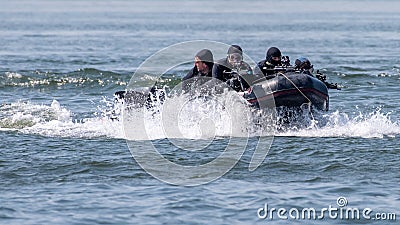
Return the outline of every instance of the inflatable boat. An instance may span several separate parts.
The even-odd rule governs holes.
[[[244,93],[244,97],[253,107],[260,108],[268,107],[274,104],[277,107],[286,107],[293,108],[300,107],[305,104],[309,104],[314,109],[325,111],[329,110],[329,101],[328,88],[324,81],[317,78],[307,73],[300,71],[292,71],[294,72],[278,73],[270,79],[265,79],[259,82],[255,82],[251,87],[250,90]]]

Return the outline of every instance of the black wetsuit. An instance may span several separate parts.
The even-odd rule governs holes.
[[[182,77],[182,87],[183,91],[187,92],[188,91],[193,87],[196,87],[201,85],[210,80],[211,80],[212,76],[212,71],[213,70],[209,69],[209,72],[206,74],[200,73],[195,65],[187,74],[183,79]],[[210,68],[212,68],[211,64],[209,68]]]
[[[255,69],[255,73],[259,75],[260,75],[260,72],[265,76],[267,77],[272,75],[275,74],[274,67],[275,69],[275,65],[272,64],[265,59],[259,62],[258,63],[256,68]]]
[[[224,58],[219,60],[214,64],[212,71],[212,77],[220,80],[227,83],[230,86],[236,91],[243,91],[248,89],[249,87],[246,76],[249,75],[249,76],[253,76],[253,72],[249,64],[245,62],[242,61],[238,71],[233,71],[233,70],[232,66],[228,63],[228,58]],[[240,76],[236,76],[239,72]]]
[[[274,77],[276,73],[275,68],[276,67],[282,66],[282,64],[280,63],[275,65],[270,62],[269,61],[265,59],[257,63],[257,65],[254,71],[255,74],[259,76],[264,76],[268,79]]]

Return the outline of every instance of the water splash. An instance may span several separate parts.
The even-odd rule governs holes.
[[[231,137],[262,136],[266,134],[265,130],[270,130],[264,126],[272,119],[270,114],[259,115],[252,112],[244,102],[237,102],[230,108],[226,107],[227,103],[233,102],[232,97],[227,95],[220,99],[205,100],[200,98],[189,100],[183,96],[174,96],[169,98],[169,106],[182,105],[178,111],[175,107],[166,107],[160,104],[145,112],[134,110],[128,115],[135,121],[141,114],[144,119],[147,134],[135,134],[127,138],[123,126],[122,112],[124,107],[123,102],[103,98],[97,105],[97,111],[92,117],[74,119],[73,112],[62,106],[57,100],[53,100],[50,105],[41,105],[28,102],[18,102],[0,105],[0,130],[12,130],[28,134],[34,134],[52,137],[87,138],[109,138],[141,140],[151,140],[167,138],[190,139],[212,139],[216,137]],[[298,121],[292,121],[282,130],[282,124],[275,126],[275,136],[321,137],[353,137],[372,138],[395,137],[400,134],[400,123],[391,118],[391,113],[385,113],[379,108],[369,112],[363,112],[357,107],[353,113],[347,113],[338,111],[316,114],[310,118],[307,113],[302,113]],[[168,129],[172,126],[177,128],[175,133]]]
[[[8,104],[3,104],[0,108],[0,130],[13,130],[28,134],[33,134],[54,137],[88,138],[104,137],[115,138],[122,138],[124,137],[121,124],[119,121],[108,116],[109,112],[105,110],[104,114],[90,118],[84,118],[77,120],[73,120],[73,113],[67,109],[61,106],[57,100],[53,100],[50,105],[39,105],[28,102],[19,102]],[[117,103],[114,107],[118,107]]]
[[[400,133],[400,125],[398,121],[392,121],[391,116],[390,118],[391,113],[383,113],[381,107],[373,111],[365,113],[358,111],[356,116],[352,117],[346,113],[338,111],[328,113],[319,118],[317,122],[323,122],[324,126],[313,125],[303,129],[290,129],[286,131],[278,133],[278,136],[288,136],[311,137],[352,137],[373,138],[394,137]]]
[[[30,127],[38,123],[42,123],[54,120],[58,120],[63,121],[66,117],[70,117],[70,112],[60,107],[59,103],[54,100],[50,106],[32,104],[28,102],[18,102],[9,104],[5,104],[1,105],[0,110],[0,128],[18,129],[22,129],[26,127]]]
[[[149,108],[144,110],[142,108],[136,109],[130,109],[124,114],[125,130],[127,134],[127,138],[131,140],[150,140],[167,138],[182,139],[211,139],[217,137],[225,137],[229,136],[240,137],[245,137],[249,136],[250,118],[250,109],[243,99],[239,98],[237,94],[232,92],[228,92],[221,96],[197,96],[177,95],[167,96],[162,105],[160,100],[153,101],[154,104]],[[140,126],[144,129],[136,129]]]

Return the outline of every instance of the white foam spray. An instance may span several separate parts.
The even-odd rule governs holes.
[[[249,109],[245,104],[235,104],[235,108],[227,109],[224,104],[232,100],[228,95],[221,100],[205,101],[201,98],[184,103],[185,99],[181,96],[175,96],[169,99],[171,106],[180,104],[184,106],[177,111],[161,105],[145,112],[144,117],[147,134],[134,134],[128,139],[139,140],[151,140],[167,138],[190,139],[205,139],[230,136],[236,137],[257,136],[261,133],[257,131],[262,128],[262,122],[255,125],[248,122],[251,121]],[[123,103],[112,100],[103,99],[98,105],[98,112],[91,117],[74,119],[73,113],[56,100],[52,100],[49,105],[35,104],[31,102],[17,102],[0,105],[0,130],[13,130],[27,134],[33,134],[54,137],[81,138],[99,138],[97,137],[125,139],[122,118]],[[358,112],[352,116],[339,110],[326,113],[303,128],[293,127],[284,131],[278,130],[274,135],[281,136],[320,137],[353,137],[372,138],[395,137],[400,134],[400,123],[391,119],[391,113],[386,113],[381,109],[376,109],[369,112]],[[175,133],[168,126],[174,126],[178,128]],[[135,120],[135,112],[128,114]]]

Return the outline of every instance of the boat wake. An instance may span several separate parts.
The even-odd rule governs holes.
[[[25,134],[41,135],[51,137],[76,138],[96,138],[100,137],[115,138],[124,138],[124,137],[120,122],[112,119],[105,115],[100,115],[87,118],[74,119],[73,113],[69,110],[61,105],[57,100],[52,100],[51,105],[40,105],[29,102],[17,102],[1,105],[0,110],[0,130],[5,131],[16,131]],[[104,113],[108,113],[106,110]]]
[[[365,112],[355,111],[356,115],[352,116],[346,113],[340,112],[339,110],[322,115],[309,126],[305,128],[299,129],[295,127],[276,134],[278,136],[288,136],[311,137],[350,137],[373,138],[394,137],[400,133],[400,125],[399,121],[393,121],[391,118],[391,113],[383,113],[381,108],[378,108],[373,111]],[[323,126],[318,126],[318,123],[324,123]]]
[[[255,137],[264,135],[310,137],[351,137],[372,138],[395,137],[400,134],[400,122],[391,118],[391,112],[383,112],[383,108],[379,108],[364,112],[357,109],[350,113],[342,112],[338,110],[320,113],[302,113],[296,116],[296,120],[282,123],[274,124],[275,128],[274,132],[265,132],[271,129],[264,125],[271,123],[271,115],[255,113],[243,102],[237,101],[230,107],[226,107],[227,102],[232,102],[232,96],[226,96],[222,99],[206,100],[199,98],[189,101],[181,96],[173,96],[170,100],[169,108],[164,104],[147,111],[134,110],[124,116],[131,117],[127,121],[134,121],[141,117],[145,126],[146,134],[130,132],[126,136],[124,129],[123,111],[124,107],[123,102],[116,102],[112,99],[104,99],[98,103],[98,111],[91,116],[83,118],[76,118],[72,112],[54,99],[47,105],[41,105],[30,102],[17,102],[0,105],[0,131],[10,131],[52,137],[75,138],[104,138],[138,140],[152,140],[169,138],[182,139],[209,139],[229,137]],[[182,105],[179,110],[171,106]],[[277,122],[284,117],[277,115]]]

